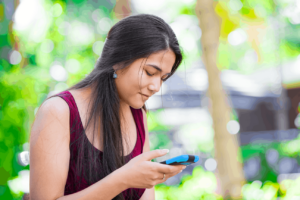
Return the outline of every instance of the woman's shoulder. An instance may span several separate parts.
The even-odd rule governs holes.
[[[45,100],[39,108],[35,116],[35,118],[31,128],[31,140],[35,141],[42,136],[49,139],[48,137],[50,136],[54,138],[53,141],[61,139],[69,135],[69,120],[70,118],[68,104],[64,100],[59,97],[52,97]]]
[[[58,114],[56,115],[65,115],[69,113],[69,106],[67,102],[65,100],[58,96],[53,96],[45,100],[42,104],[39,109],[40,110],[44,112],[54,112]]]
[[[45,123],[49,122],[50,121],[55,121],[59,119],[60,122],[67,122],[67,126],[68,125],[69,115],[69,106],[67,102],[63,99],[62,98],[57,96],[52,96],[54,97],[47,98],[39,107],[35,117],[35,121],[33,125],[41,126]]]

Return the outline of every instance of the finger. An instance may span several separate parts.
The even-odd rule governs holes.
[[[162,177],[156,180],[158,183],[156,184],[159,184],[165,182],[168,178],[173,177],[169,175],[171,174],[165,174],[165,177],[164,174],[163,174],[160,176]]]
[[[162,164],[154,162],[152,164],[154,165],[158,172],[167,174],[175,173],[186,168],[186,166],[182,165],[170,165]]]
[[[172,177],[182,172],[182,170],[175,172],[171,174],[168,174],[168,178]]]
[[[162,182],[163,182],[167,180],[170,176],[167,174],[160,174],[159,178],[155,181]]]
[[[155,158],[163,156],[169,152],[169,150],[167,149],[156,149],[158,150],[154,150],[152,151],[146,152],[142,154],[144,159],[148,161],[149,161]]]
[[[157,184],[165,182],[166,180],[182,172],[182,171],[183,170],[179,171],[169,174],[165,174],[165,178],[163,174],[161,175],[161,179],[158,179],[158,181],[159,183]]]

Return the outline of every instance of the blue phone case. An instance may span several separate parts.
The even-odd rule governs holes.
[[[167,160],[165,161],[160,162],[161,164],[176,165],[189,165],[195,163],[199,160],[199,157],[195,155],[181,155]]]

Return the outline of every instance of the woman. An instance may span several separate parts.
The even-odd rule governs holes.
[[[109,32],[101,56],[95,66],[94,70],[80,82],[68,89],[47,99],[39,109],[32,127],[30,141],[30,193],[31,199],[58,199],[62,200],[71,199],[155,199],[153,186],[160,183],[177,174],[186,167],[181,165],[177,166],[170,166],[152,162],[150,160],[168,153],[161,150],[150,151],[147,126],[145,102],[151,96],[160,90],[162,82],[167,80],[177,69],[182,60],[182,56],[176,36],[167,23],[160,18],[152,15],[142,14],[125,18],[114,25]]]

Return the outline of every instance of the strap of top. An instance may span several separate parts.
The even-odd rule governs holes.
[[[54,96],[58,96],[64,99],[69,106],[70,110],[70,128],[72,127],[74,128],[73,131],[71,129],[71,140],[73,140],[75,136],[75,134],[72,134],[72,133],[84,130],[83,129],[82,123],[74,123],[76,122],[80,122],[80,117],[76,103],[74,98],[70,92],[68,91],[64,91],[62,92],[61,92]],[[75,126],[75,127],[72,126],[76,125]]]
[[[135,109],[131,107],[130,107],[137,126],[139,135],[140,137],[140,141],[141,143],[139,147],[140,147],[140,153],[142,153],[145,140],[145,132],[142,109]]]

